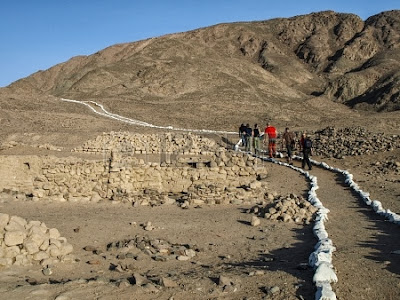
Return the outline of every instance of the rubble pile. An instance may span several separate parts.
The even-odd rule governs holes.
[[[389,174],[393,174],[400,175],[400,161],[398,157],[388,157],[385,161],[380,162],[376,162],[371,165],[373,169],[369,172],[376,174],[385,174],[383,175]]]
[[[291,194],[287,196],[276,196],[274,200],[270,203],[265,206],[256,206],[251,209],[251,213],[252,212],[267,219],[280,221],[287,222],[294,222],[300,224],[308,224],[313,221],[314,214],[319,210],[309,202],[302,197],[292,194]]]
[[[0,150],[12,149],[13,148],[19,146],[32,147],[36,148],[49,150],[54,151],[62,151],[63,148],[61,147],[55,146],[47,143],[43,144],[28,144],[21,142],[13,141],[9,141],[7,142],[3,142],[0,146]]]
[[[48,228],[43,222],[37,221],[29,221],[17,216],[9,216],[8,214],[0,213],[0,266],[22,265],[21,266],[36,264],[40,264],[44,267],[50,266],[61,261],[74,261],[72,254],[73,246],[67,242],[66,238],[61,236],[59,232],[56,228]]]
[[[123,259],[124,257],[138,258],[138,250],[149,256],[154,260],[159,261],[173,260],[186,261],[194,258],[199,250],[196,246],[188,244],[183,245],[179,244],[174,244],[162,239],[155,238],[151,238],[147,236],[136,235],[134,238],[110,243],[107,246],[107,250],[116,253],[117,258]]]
[[[351,127],[338,129],[334,127],[328,127],[326,128],[310,134],[310,135],[314,140],[313,147],[314,155],[325,157],[331,157],[340,159],[349,156],[367,155],[382,152],[391,151],[400,147],[400,136],[396,135],[390,135],[383,133],[372,133],[361,127]]]

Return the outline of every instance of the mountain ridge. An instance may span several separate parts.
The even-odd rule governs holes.
[[[345,105],[339,109],[345,118],[352,111],[357,115],[359,111],[389,112],[400,110],[399,92],[400,88],[400,9],[380,13],[363,20],[358,15],[326,11],[286,18],[279,18],[261,21],[226,23],[134,42],[112,45],[91,55],[74,57],[67,61],[19,80],[0,90],[4,102],[11,95],[31,95],[39,100],[44,95],[82,100],[101,100],[111,111],[151,122],[174,119],[175,125],[188,125],[195,117],[224,127],[232,120],[236,123],[243,115],[249,115],[251,120],[275,119],[279,121],[301,123],[305,115],[312,122],[336,118],[327,111],[332,104]],[[315,107],[305,107],[305,103],[320,103]],[[316,111],[320,106],[326,108]]]

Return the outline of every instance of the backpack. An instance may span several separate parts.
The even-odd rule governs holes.
[[[308,138],[307,137],[304,141],[304,149],[311,149],[312,147],[312,141]]]

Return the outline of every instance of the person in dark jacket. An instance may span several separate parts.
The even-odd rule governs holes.
[[[251,151],[252,141],[253,131],[249,124],[246,124],[246,151]]]
[[[253,134],[253,139],[254,149],[254,153],[258,154],[256,153],[259,151],[260,145],[260,132],[257,124],[254,125]]]
[[[240,127],[239,128],[239,136],[242,142],[242,144],[245,148],[246,144],[246,137],[245,139],[246,131],[246,126],[242,123]]]
[[[302,167],[304,170],[306,163],[310,171],[312,169],[312,165],[310,159],[311,154],[312,156],[312,142],[305,132],[304,132],[300,141],[300,144],[303,155],[302,166]]]
[[[285,131],[282,136],[282,146],[286,148],[287,152],[287,160],[288,164],[292,164],[292,152],[294,148],[295,144],[295,134],[292,132],[290,130],[287,126],[285,129]]]

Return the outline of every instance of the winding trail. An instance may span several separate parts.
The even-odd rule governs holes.
[[[339,280],[333,287],[339,299],[400,299],[400,255],[393,254],[393,251],[400,250],[400,232],[397,225],[389,222],[370,209],[354,191],[344,184],[345,176],[340,174],[315,167],[312,172],[318,179],[319,188],[318,193],[319,198],[330,211],[329,220],[326,224],[326,229],[336,248],[334,254],[333,261]],[[388,291],[393,291],[393,295],[388,295]]]
[[[105,109],[103,105],[98,103],[94,101],[82,101],[70,99],[60,98],[61,101],[79,104],[84,105],[90,109],[94,113],[104,117],[113,119],[122,122],[127,123],[133,125],[153,128],[187,132],[200,133],[228,134],[237,134],[237,132],[221,131],[212,130],[204,129],[195,129],[177,128],[170,126],[160,126],[134,119],[121,116],[121,115],[111,113]]]
[[[309,263],[316,268],[316,275],[318,271],[318,261],[333,273],[327,275],[327,279],[317,282],[317,292],[315,298],[324,300],[339,299],[353,300],[364,299],[372,300],[389,299],[400,299],[400,229],[395,223],[400,224],[400,216],[383,209],[378,201],[370,201],[367,193],[360,191],[350,175],[314,161],[317,166],[310,173],[304,171],[299,167],[292,167],[275,159],[262,159],[283,165],[303,174],[310,182],[309,202],[319,207],[317,221],[313,231],[319,241],[310,257],[317,258],[317,265]],[[159,126],[117,115],[107,111],[102,105],[92,101],[82,101],[67,99],[60,99],[66,102],[71,102],[87,106],[91,111],[102,116],[135,125],[163,129],[198,133],[237,134],[236,132],[185,129],[168,126]],[[389,215],[391,222],[386,221]],[[335,278],[337,273],[338,283]],[[316,192],[318,188],[318,198]]]

